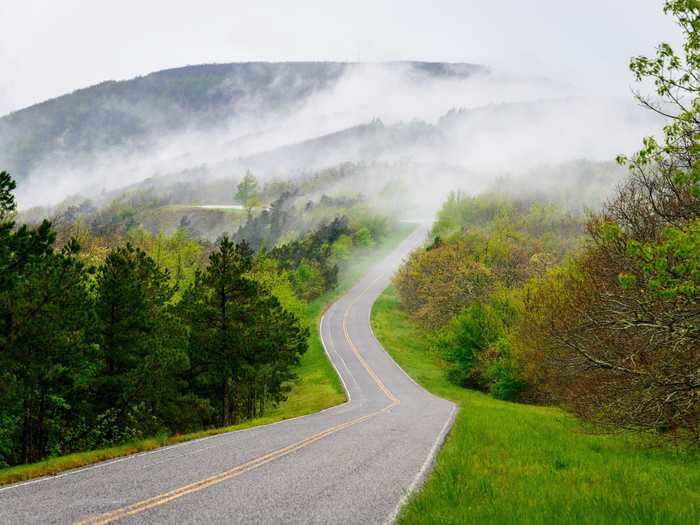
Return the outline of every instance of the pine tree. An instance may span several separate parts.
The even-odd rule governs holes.
[[[252,252],[246,243],[235,244],[225,237],[219,242],[218,251],[212,254],[206,271],[197,273],[195,281],[185,292],[181,306],[184,317],[190,325],[190,357],[192,365],[193,380],[199,392],[209,398],[219,413],[218,424],[229,425],[242,416],[252,417],[264,409],[264,402],[266,398],[281,399],[284,393],[284,383],[292,377],[290,368],[305,350],[308,332],[293,315],[285,311],[274,296],[248,276],[252,266]]]
[[[179,378],[188,367],[188,363],[183,332],[172,313],[169,304],[176,290],[170,283],[169,273],[161,269],[146,253],[128,244],[112,251],[98,271],[96,308],[102,360],[102,367],[97,388],[98,393],[97,406],[99,411],[117,410],[119,423],[123,425],[136,418],[137,431],[146,433],[157,431],[159,426],[168,421],[179,392]]]
[[[55,234],[46,220],[38,228],[16,227],[11,219],[15,209],[13,195],[14,183],[7,173],[0,173],[0,368],[12,390],[0,389],[0,398],[13,401],[6,406],[3,402],[3,415],[7,417],[4,433],[16,436],[5,457],[12,462],[30,462],[43,458],[50,450],[61,447],[63,433],[77,418],[94,360],[94,348],[87,343],[86,332],[91,320],[92,309],[83,267],[76,257],[79,247],[75,241],[71,241],[60,252],[53,249]]]

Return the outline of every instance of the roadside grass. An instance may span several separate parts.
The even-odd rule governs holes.
[[[54,475],[70,469],[82,467],[96,463],[187,441],[276,422],[317,412],[344,402],[347,398],[340,381],[321,344],[318,327],[321,318],[327,307],[352,287],[368,270],[372,265],[392,251],[406,237],[414,230],[415,226],[402,224],[394,229],[387,238],[373,249],[352,255],[352,264],[341,270],[339,287],[310,303],[304,317],[311,330],[308,350],[302,357],[295,371],[298,377],[286,401],[268,408],[265,415],[233,426],[207,429],[193,433],[156,436],[112,447],[49,458],[40,462],[0,469],[0,486],[49,475]]]
[[[420,492],[411,497],[399,516],[398,524],[544,524],[565,523],[588,524],[665,524],[692,525],[700,523],[700,453],[682,448],[651,442],[636,434],[595,434],[578,420],[559,409],[498,401],[484,394],[457,387],[446,380],[440,357],[431,351],[425,335],[401,308],[394,291],[389,287],[375,303],[372,314],[372,329],[387,351],[412,377],[433,393],[456,402],[460,407],[453,429],[438,457],[434,471]]]

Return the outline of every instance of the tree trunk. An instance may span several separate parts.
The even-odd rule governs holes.
[[[224,378],[222,388],[222,426],[228,426],[230,423],[230,413],[231,415],[230,406],[230,386],[228,378]]]
[[[248,415],[249,419],[253,419],[256,414],[256,399],[257,401],[256,393],[257,395],[256,385],[254,379],[250,383],[250,389],[249,406]]]
[[[265,410],[266,390],[266,386],[264,383],[262,386],[262,392],[259,401],[259,416],[264,416]]]
[[[32,418],[32,406],[33,389],[28,397],[24,401],[24,405],[22,427],[22,463],[30,463],[32,454],[33,431]]]
[[[34,448],[34,457],[31,461],[37,461],[43,458],[46,452],[48,444],[48,433],[45,427],[46,397],[46,393],[43,384],[40,384],[39,403],[39,407],[36,422],[36,426],[35,437],[36,445]]]

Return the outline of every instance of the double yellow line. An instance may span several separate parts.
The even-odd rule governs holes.
[[[391,402],[381,409],[366,415],[339,424],[285,447],[266,454],[213,476],[204,479],[112,511],[78,521],[75,525],[105,525],[165,504],[184,496],[200,491],[217,484],[234,478],[312,444],[330,435],[365,421],[389,410],[400,403],[399,399],[388,389],[363,357],[353,342],[348,332],[347,321],[350,312],[355,303],[383,276],[379,276],[369,284],[345,310],[342,322],[343,333],[352,351],[375,383]]]

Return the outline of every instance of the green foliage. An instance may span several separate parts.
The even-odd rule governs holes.
[[[166,235],[161,231],[154,235],[147,231],[142,225],[128,231],[127,237],[134,246],[146,252],[158,266],[168,271],[172,283],[181,288],[190,283],[194,278],[195,271],[199,264],[202,256],[202,245],[191,237],[186,229],[181,227],[176,229],[171,235]]]
[[[627,251],[635,264],[635,268],[642,277],[647,290],[661,298],[669,300],[693,300],[700,295],[700,219],[682,227],[669,227],[664,230],[662,239],[657,243],[641,242],[634,240],[629,240],[627,244]],[[629,273],[621,276],[621,284],[628,288],[638,283],[637,278]]]
[[[353,238],[349,235],[343,233],[332,245],[331,256],[337,263],[341,263],[347,261],[350,257],[353,246]]]
[[[301,261],[292,275],[292,282],[295,289],[300,297],[306,300],[310,300],[319,297],[325,291],[326,287],[323,270],[321,266],[317,261],[305,259]]]
[[[560,523],[603,524],[695,524],[700,518],[700,496],[696,488],[700,483],[700,456],[695,449],[685,450],[672,444],[653,443],[636,434],[591,432],[589,427],[558,408],[504,402],[454,385],[447,380],[441,356],[434,352],[423,327],[415,322],[401,307],[396,296],[390,288],[376,301],[372,314],[372,328],[382,345],[407,373],[432,393],[454,401],[460,408],[446,442],[437,457],[435,468],[422,489],[410,498],[396,522],[400,524],[463,524],[467,523],[540,524]]]
[[[470,243],[465,241],[458,241],[443,244],[430,250],[414,252],[396,274],[393,281],[404,305],[414,316],[428,327],[435,329],[444,324],[459,313],[466,304],[482,301],[493,289],[496,280],[491,269],[476,257],[471,256]]]
[[[473,197],[461,192],[451,192],[439,211],[432,229],[432,235],[447,238],[462,232],[467,225],[478,226],[493,221],[498,214],[504,212],[508,209],[508,201],[496,196]]]
[[[2,438],[6,443],[11,439],[15,446],[3,445],[5,451],[0,461],[7,463],[36,460],[62,444],[65,430],[82,410],[82,404],[92,372],[90,365],[94,352],[87,335],[92,319],[91,301],[83,267],[76,257],[79,248],[75,242],[68,243],[61,252],[53,249],[54,234],[48,221],[33,229],[23,226],[16,229],[5,213],[0,226],[0,345],[0,368],[6,380],[0,391],[0,398],[3,402]],[[12,212],[15,203],[11,195],[14,184],[10,178],[3,175],[0,196],[5,212]]]
[[[514,399],[525,386],[519,364],[516,359],[510,340],[510,329],[518,317],[520,305],[512,293],[506,290],[500,290],[493,293],[485,303],[473,303],[466,307],[460,314],[436,331],[433,337],[433,347],[445,361],[448,379],[458,385],[491,392],[493,396],[502,399]]]
[[[368,247],[375,243],[379,242],[388,236],[391,226],[386,216],[372,212],[360,206],[357,206],[348,211],[351,223],[351,228],[355,231],[353,238],[358,245]]]
[[[254,216],[249,208],[248,219],[244,225],[240,226],[234,238],[238,242],[245,241],[254,251],[263,248],[272,248],[287,235],[293,231],[295,227],[299,225],[300,219],[293,207],[294,194],[290,192],[284,192],[272,203],[269,209],[264,209],[258,214]]]
[[[275,297],[286,310],[292,313],[298,318],[302,318],[305,314],[308,304],[296,294],[288,271],[283,271],[279,269],[279,263],[275,260],[268,257],[265,252],[260,252],[254,259],[252,269],[248,275]]]
[[[314,299],[324,292],[334,289],[338,282],[338,263],[349,255],[352,244],[352,230],[347,217],[341,217],[320,226],[314,231],[297,240],[277,246],[268,253],[270,257],[277,260],[281,269],[289,271],[292,284],[298,296],[307,300]]]
[[[291,368],[307,348],[308,330],[290,313],[286,311],[272,294],[249,277],[252,267],[252,253],[246,244],[235,245],[225,236],[218,245],[218,250],[211,255],[205,272],[197,272],[194,283],[184,293],[181,307],[182,315],[191,327],[189,349],[196,389],[215,406],[219,415],[216,423],[227,426],[243,416],[251,417],[264,413],[265,401],[270,399],[276,402],[284,399],[290,381],[294,377]]]
[[[448,376],[451,381],[465,387],[480,387],[480,382],[475,370],[477,355],[485,351],[503,335],[504,327],[500,318],[491,307],[477,303],[469,306],[459,315],[453,319],[436,334],[436,346],[440,352],[451,365],[448,371]]]
[[[177,428],[188,433],[162,434],[100,449],[48,457],[37,463],[16,466],[0,470],[0,485],[59,473],[69,469],[164,446],[231,431],[274,422],[316,412],[341,403],[346,397],[335,370],[328,360],[321,344],[317,327],[325,307],[360,279],[370,265],[380,260],[396,247],[403,238],[413,230],[412,226],[403,225],[389,231],[388,236],[376,251],[359,253],[353,265],[345,269],[338,288],[307,305],[302,315],[303,324],[313,328],[309,341],[309,350],[302,355],[299,364],[293,369],[298,376],[285,402],[267,409],[264,416],[246,420],[234,426],[201,429],[202,420],[216,420],[209,401],[201,398],[192,393],[180,398]],[[88,426],[75,424],[69,432],[81,436],[102,436],[102,432],[90,433]],[[0,418],[0,442],[4,444],[6,421],[13,418]],[[3,375],[0,379],[0,397],[4,387],[13,388]],[[251,276],[258,274],[258,254]],[[0,406],[9,406],[6,401],[0,398]],[[198,429],[191,432],[187,429]]]
[[[700,228],[700,163],[700,96],[700,4],[693,0],[667,0],[663,10],[675,17],[685,39],[680,55],[668,44],[661,43],[654,58],[635,57],[630,66],[638,81],[652,81],[657,95],[651,100],[637,93],[638,101],[669,119],[661,139],[645,137],[640,150],[630,158],[620,157],[619,161],[629,167],[629,177],[601,212],[590,216],[586,227],[591,239],[567,265],[528,286],[523,316],[516,334],[528,378],[539,398],[560,403],[581,417],[615,428],[634,429],[666,437],[700,440],[700,412],[698,371],[700,367],[700,287]]]
[[[509,339],[505,337],[501,337],[494,344],[491,351],[493,355],[486,361],[487,365],[484,375],[488,383],[488,390],[491,395],[497,399],[506,400],[513,400],[517,399],[522,391],[526,386],[526,382],[523,378],[522,369]]]
[[[519,345],[514,345],[512,331],[522,311],[520,289],[531,279],[552,269],[572,250],[581,234],[581,218],[564,212],[552,203],[526,197],[512,198],[494,193],[475,196],[452,192],[445,202],[432,229],[433,243],[426,250],[413,253],[399,271],[393,281],[403,306],[426,328],[432,331],[433,346],[448,364],[446,368],[450,381],[458,385],[490,392],[497,398],[510,399],[519,397],[528,387],[519,354]]]
[[[162,269],[145,252],[128,244],[112,251],[97,271],[96,304],[98,341],[101,349],[101,369],[97,378],[96,410],[101,414],[111,413],[119,423],[112,426],[116,433],[131,427],[138,437],[153,434],[177,421],[178,401],[182,386],[180,377],[190,366],[184,346],[185,333],[169,306],[176,290],[169,284],[170,277],[167,271]],[[121,437],[108,437],[108,441],[94,444],[101,446],[120,442]],[[135,409],[145,417],[134,418]],[[141,422],[145,427],[134,427],[135,422]]]
[[[18,227],[10,220],[14,214],[13,180],[3,174],[0,178],[0,271],[0,464],[10,465],[82,450],[115,445],[163,433],[188,432],[263,415],[267,406],[285,400],[295,380],[294,370],[307,347],[309,335],[303,291],[314,297],[336,286],[338,270],[332,255],[348,257],[353,235],[345,220],[331,221],[274,259],[261,252],[255,259],[245,243],[235,245],[224,237],[212,254],[205,272],[197,269],[203,245],[191,239],[184,227],[170,235],[149,233],[144,227],[130,228],[125,235],[130,242],[122,246],[118,236],[95,236],[79,222],[70,228],[90,249],[88,256],[80,255],[77,241],[65,240],[61,252],[54,248],[56,235],[47,221],[34,228]],[[113,202],[110,214],[127,217],[117,211],[119,205]],[[85,268],[81,257],[99,265]],[[282,254],[298,256],[289,262]]]
[[[376,243],[372,235],[372,234],[368,228],[363,226],[355,232],[353,239],[354,243],[358,246],[365,248],[370,248]]]
[[[258,197],[258,184],[257,180],[250,171],[247,171],[245,175],[237,187],[237,191],[235,195],[235,199],[244,206],[250,209],[256,204],[256,200]]]
[[[8,172],[0,172],[0,222],[5,222],[9,220],[11,214],[15,212],[16,208],[16,204],[13,193],[17,185]]]

